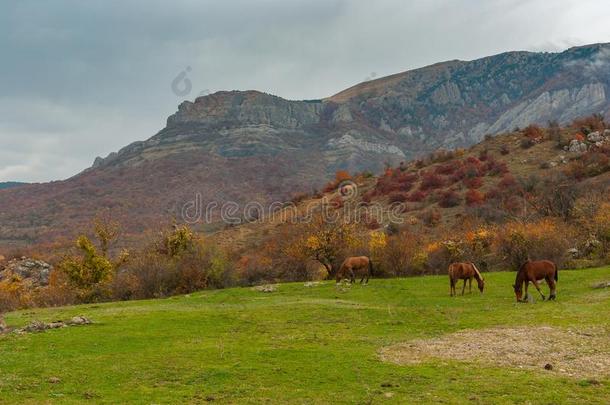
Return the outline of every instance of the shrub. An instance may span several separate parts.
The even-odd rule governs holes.
[[[394,192],[389,195],[388,199],[390,203],[401,203],[406,201],[407,200],[407,196],[405,193],[399,192]]]
[[[440,221],[442,217],[441,213],[438,209],[432,208],[434,209],[429,209],[422,213],[421,218],[424,224],[428,226],[436,226]]]
[[[163,235],[160,241],[152,244],[131,257],[128,263],[118,271],[112,283],[112,293],[115,299],[132,299],[155,298],[187,293],[211,287],[218,288],[232,285],[233,281],[229,273],[227,261],[223,253],[211,243],[207,243],[201,238],[194,235],[185,248],[173,254],[159,250],[158,245],[164,243],[168,235]],[[170,235],[177,232],[174,230]]]
[[[129,255],[125,250],[114,260],[108,256],[108,248],[116,239],[119,233],[117,224],[112,221],[95,218],[94,223],[94,232],[97,238],[99,249],[86,235],[81,235],[76,242],[76,252],[64,256],[58,266],[58,270],[65,274],[70,284],[77,292],[79,299],[85,302],[101,301],[110,297],[109,284],[118,268],[125,263]]]
[[[436,167],[434,172],[437,174],[442,175],[449,175],[453,173],[454,173],[457,168],[457,165],[453,163],[445,163],[447,164],[443,164]]]
[[[388,237],[385,245],[382,251],[374,258],[373,263],[375,267],[375,275],[393,277],[417,274],[417,270],[414,265],[414,260],[415,256],[418,251],[418,240],[412,233],[402,232],[403,233]]]
[[[523,139],[520,142],[520,147],[523,149],[528,149],[534,146],[535,145],[535,141],[531,138],[528,137]]]
[[[554,261],[558,266],[562,266],[565,259],[565,253],[569,247],[569,238],[570,233],[565,226],[560,223],[552,221],[548,219],[544,219],[531,223],[511,222],[498,231],[495,243],[495,249],[496,253],[504,262],[508,266],[514,270],[518,269],[527,259],[538,260],[545,259]]]
[[[537,125],[534,124],[527,126],[523,131],[524,136],[531,139],[543,138],[544,136],[544,130],[540,127]]]
[[[604,117],[602,114],[594,114],[587,117],[575,119],[572,123],[572,127],[579,130],[585,134],[596,131],[603,131],[606,127]]]
[[[486,164],[486,169],[487,173],[491,176],[496,176],[500,174],[503,174],[508,173],[509,170],[507,164],[504,162],[497,161],[493,159],[489,159],[487,163]]]
[[[469,189],[466,193],[465,197],[466,203],[469,206],[480,205],[484,203],[485,199],[485,195],[479,191],[474,189]]]
[[[507,189],[511,189],[517,186],[518,184],[516,179],[511,174],[507,174],[502,177],[502,178],[498,184],[498,186],[506,190]]]
[[[422,176],[421,186],[420,184],[420,189],[424,191],[427,190],[441,188],[444,184],[443,179],[438,175],[431,173],[427,173]]]
[[[483,181],[481,177],[475,177],[471,178],[467,178],[463,180],[464,185],[469,189],[476,189],[480,188],[483,184]]]
[[[459,195],[456,191],[452,190],[448,190],[441,193],[439,201],[439,206],[446,208],[454,207],[460,205],[461,199]]]
[[[460,241],[455,241],[450,240],[446,241],[429,243],[425,248],[426,254],[426,267],[429,274],[442,274],[447,272],[448,267],[452,262],[463,261],[464,259],[464,250]]]
[[[411,193],[407,196],[407,201],[412,202],[419,202],[424,201],[427,197],[427,193],[423,191],[419,190],[418,190]]]

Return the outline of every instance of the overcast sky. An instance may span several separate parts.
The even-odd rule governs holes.
[[[1,0],[0,5],[0,181],[47,181],[67,178],[90,166],[95,156],[108,154],[135,140],[143,140],[157,133],[184,98],[192,100],[201,93],[237,89],[256,89],[292,99],[324,98],[358,82],[450,59],[469,60],[511,50],[556,51],[575,45],[610,41],[610,3],[606,0],[417,0],[322,0],[114,1],[53,1]],[[191,82],[191,92],[180,79],[172,90],[172,83],[180,74]]]

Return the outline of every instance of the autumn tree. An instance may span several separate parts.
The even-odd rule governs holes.
[[[334,273],[335,268],[345,251],[355,248],[359,243],[356,233],[356,225],[344,219],[336,219],[332,220],[319,213],[311,217],[311,221],[305,225],[302,235],[291,243],[285,248],[285,253],[291,256],[296,257],[307,258],[315,260],[325,267],[329,275]]]
[[[97,247],[87,235],[80,235],[75,242],[76,253],[65,255],[57,267],[66,275],[71,285],[78,290],[79,297],[86,302],[104,299],[106,294],[105,287],[112,279],[118,267],[125,263],[128,257],[127,251],[123,251],[114,259],[109,257],[109,248],[116,240],[119,234],[119,224],[113,221],[97,217],[93,222],[93,232],[97,241]]]

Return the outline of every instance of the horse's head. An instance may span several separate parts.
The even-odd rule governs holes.
[[[485,280],[481,277],[482,278],[477,279],[478,287],[481,293],[483,293],[484,288],[485,284]]]
[[[516,298],[518,302],[522,301],[523,296],[522,291],[522,285],[520,285],[514,284],[513,287],[516,297]]]

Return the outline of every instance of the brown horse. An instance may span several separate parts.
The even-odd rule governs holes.
[[[449,266],[448,271],[450,282],[450,296],[456,296],[456,291],[455,286],[460,279],[464,280],[462,295],[464,295],[467,279],[469,283],[469,292],[472,292],[472,278],[477,279],[478,287],[481,293],[483,292],[485,282],[481,274],[474,264],[470,262],[468,263],[453,263]]]
[[[539,281],[546,280],[550,290],[550,300],[554,300],[556,297],[556,283],[558,280],[558,269],[555,263],[549,260],[531,261],[527,260],[520,268],[517,274],[515,282],[513,286],[517,301],[526,301],[528,296],[528,290],[529,282],[532,282],[544,301],[546,299],[544,295],[540,290]],[[522,288],[525,282],[525,295],[523,295]]]
[[[372,261],[367,256],[360,256],[356,257],[349,257],[344,260],[336,275],[336,282],[339,283],[344,278],[349,278],[351,283],[355,283],[356,276],[361,277],[360,283],[362,284],[365,279],[367,284],[372,275],[373,269]]]

